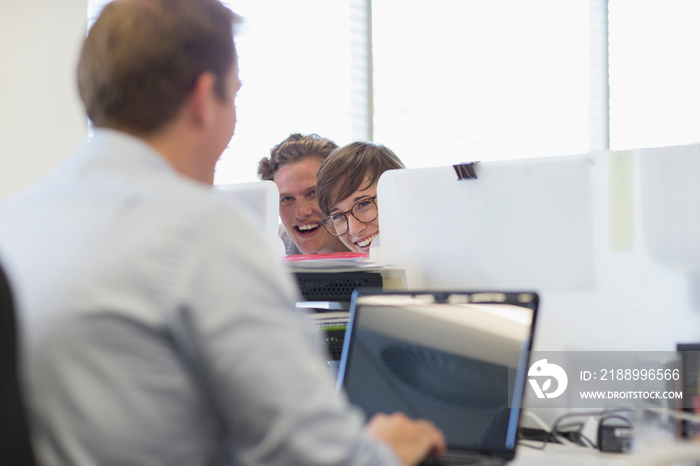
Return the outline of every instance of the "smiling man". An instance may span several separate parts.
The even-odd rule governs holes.
[[[279,212],[284,229],[280,235],[284,242],[287,255],[344,252],[349,250],[341,240],[329,234],[319,223],[325,217],[319,207],[316,198],[316,175],[324,159],[338,146],[332,141],[314,134],[305,135],[294,133],[272,149],[269,156],[260,160],[258,167],[258,177],[263,180],[273,180],[277,186],[280,194]]]

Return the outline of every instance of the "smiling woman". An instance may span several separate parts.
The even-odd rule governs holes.
[[[351,251],[368,253],[372,243],[378,236],[377,184],[380,176],[387,170],[405,168],[403,162],[389,149],[383,145],[365,142],[354,142],[336,150],[325,160],[318,171],[316,191],[319,207],[328,217],[324,222],[324,226],[329,233],[339,238]]]

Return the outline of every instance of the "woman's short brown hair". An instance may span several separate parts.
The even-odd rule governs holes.
[[[206,71],[213,72],[217,79],[216,92],[221,99],[233,99],[226,92],[226,79],[236,65],[236,54],[233,38],[233,25],[240,19],[217,0],[117,0],[106,5],[91,29],[83,45],[77,70],[79,93],[93,126],[118,129],[142,136],[156,132],[175,117],[201,74]]]
[[[328,157],[332,151],[339,146],[330,139],[324,138],[315,133],[304,135],[297,133],[292,133],[283,141],[272,148],[269,157],[263,157],[258,164],[258,177],[262,180],[272,180],[280,167],[287,164],[297,162],[308,157],[317,157],[322,160]]]
[[[388,170],[405,168],[403,162],[388,148],[382,145],[368,142],[355,142],[337,149],[322,163],[317,176],[317,182],[316,193],[319,206],[325,215],[329,215],[334,205],[351,195],[356,191],[370,186],[378,180],[381,174]],[[366,179],[366,185],[362,186]]]

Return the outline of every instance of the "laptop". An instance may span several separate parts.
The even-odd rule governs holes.
[[[539,300],[535,292],[398,291],[360,288],[352,293],[348,321],[338,374],[338,389],[344,389],[351,402],[362,409],[368,418],[379,412],[390,413],[400,411],[411,417],[429,419],[442,429],[446,437],[448,450],[444,456],[424,464],[504,464],[515,457],[518,425]]]

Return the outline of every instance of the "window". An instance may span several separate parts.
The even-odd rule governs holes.
[[[408,167],[424,167],[474,161],[486,161],[580,153],[589,151],[588,107],[589,103],[589,65],[588,0],[538,0],[534,1],[508,0],[457,1],[451,0],[411,1],[373,0],[375,111],[375,140],[392,148]]]
[[[656,1],[652,0],[531,0],[332,0],[229,0],[224,2],[245,19],[236,36],[243,86],[237,99],[239,122],[233,139],[217,165],[216,184],[256,181],[257,162],[291,132],[316,132],[341,144],[368,139],[387,145],[411,168],[441,165],[478,160],[486,161],[583,153],[609,145],[613,150],[692,143],[700,140],[700,71],[694,64],[700,30],[694,25],[700,17],[700,4],[683,0]],[[88,18],[93,18],[107,0],[88,0]]]
[[[688,144],[700,141],[700,69],[697,65],[700,30],[697,26],[700,16],[700,3],[683,0],[650,1],[646,0],[611,0],[609,4],[610,40],[610,108],[611,148],[615,150]]]
[[[246,21],[239,28],[236,39],[242,87],[237,98],[238,121],[234,137],[218,163],[215,181],[220,184],[257,180],[257,162],[269,153],[270,149],[293,132],[309,133],[315,132],[342,145],[362,136],[353,133],[353,84],[351,80],[352,27],[351,4],[350,0],[299,0],[291,2],[287,0],[229,0],[226,4]]]

